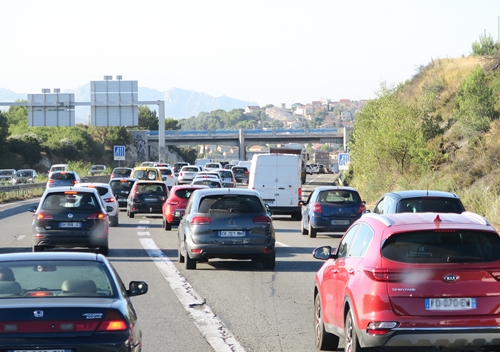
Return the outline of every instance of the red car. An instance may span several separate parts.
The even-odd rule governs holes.
[[[500,236],[484,217],[474,213],[465,212],[461,214],[449,213],[433,213],[365,214],[348,229],[335,250],[328,246],[319,247],[313,251],[314,258],[326,260],[316,275],[314,293],[314,326],[316,347],[321,350],[334,350],[338,348],[340,339],[344,340],[344,351],[353,352],[379,350],[406,351],[415,348],[438,350],[445,348],[454,348],[461,351],[466,350],[488,351],[500,348],[500,281]]]
[[[191,195],[195,190],[200,189],[208,188],[208,186],[198,185],[176,185],[178,186],[173,186],[166,201],[163,205],[162,209],[163,219],[163,228],[167,231],[171,230],[172,225],[178,225],[181,217],[184,213],[185,208]]]

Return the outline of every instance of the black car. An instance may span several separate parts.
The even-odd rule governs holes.
[[[308,234],[310,238],[315,238],[318,232],[345,232],[355,221],[359,219],[366,210],[365,203],[355,188],[349,187],[327,186],[322,186],[314,189],[306,201],[300,201],[302,215],[301,232],[304,236]]]
[[[0,255],[0,271],[8,281],[0,281],[0,324],[2,328],[0,336],[1,351],[63,351],[94,352],[99,351],[120,352],[141,351],[142,335],[137,314],[129,297],[145,294],[148,290],[148,284],[142,281],[131,281],[127,289],[105,256],[93,253],[61,252],[47,252],[45,253],[12,253]]]
[[[105,206],[95,188],[79,187],[55,187],[46,189],[40,200],[39,205],[30,207],[29,211],[35,213],[32,224],[33,240],[33,251],[38,252],[49,248],[60,247],[69,248],[80,247],[97,248],[101,254],[108,255],[109,218],[107,212],[114,208]]]
[[[385,214],[411,212],[417,213],[426,212],[449,213],[461,213],[466,210],[457,194],[449,192],[430,190],[406,190],[404,191],[388,192],[381,197],[377,202],[373,212],[379,214]]]
[[[110,178],[109,184],[113,192],[113,193],[117,200],[120,208],[125,208],[127,205],[127,200],[131,190],[136,180],[136,179],[125,177],[127,178]]]
[[[234,176],[237,183],[246,183],[248,182],[249,172],[248,168],[243,166],[233,166],[231,169],[231,171],[233,171]]]
[[[123,167],[117,167],[113,169],[111,173],[110,178],[126,178],[130,177],[133,168]]]
[[[162,214],[162,207],[168,196],[168,189],[165,183],[161,181],[157,181],[137,180],[134,184],[127,200],[127,216],[130,218],[134,218],[135,214],[141,213],[158,214]]]

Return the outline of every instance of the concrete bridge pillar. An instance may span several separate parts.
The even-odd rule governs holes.
[[[244,138],[243,129],[239,129],[239,134],[238,138],[239,144],[239,159],[242,160],[246,160],[246,149],[245,140]]]

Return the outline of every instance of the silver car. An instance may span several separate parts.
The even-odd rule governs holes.
[[[199,171],[199,170],[198,166],[191,165],[189,166],[183,166],[179,172],[178,177],[178,183],[181,184],[187,184],[191,183],[194,178],[195,178]]]
[[[192,194],[178,228],[178,236],[179,244],[178,257],[179,263],[184,263],[186,269],[195,269],[198,261],[206,261],[213,258],[234,259],[252,259],[252,261],[262,262],[264,269],[273,270],[275,266],[276,255],[275,244],[275,232],[270,213],[262,201],[258,192],[249,189],[227,188],[218,188],[216,189],[200,189]]]

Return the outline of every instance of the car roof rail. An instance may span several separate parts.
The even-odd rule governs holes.
[[[469,211],[465,211],[460,214],[463,215],[479,223],[487,226],[491,226],[491,225],[487,219],[479,214]]]
[[[362,219],[367,217],[375,219],[381,222],[388,227],[392,226],[395,223],[390,219],[388,218],[383,215],[370,212],[368,213],[364,213],[361,218]]]

